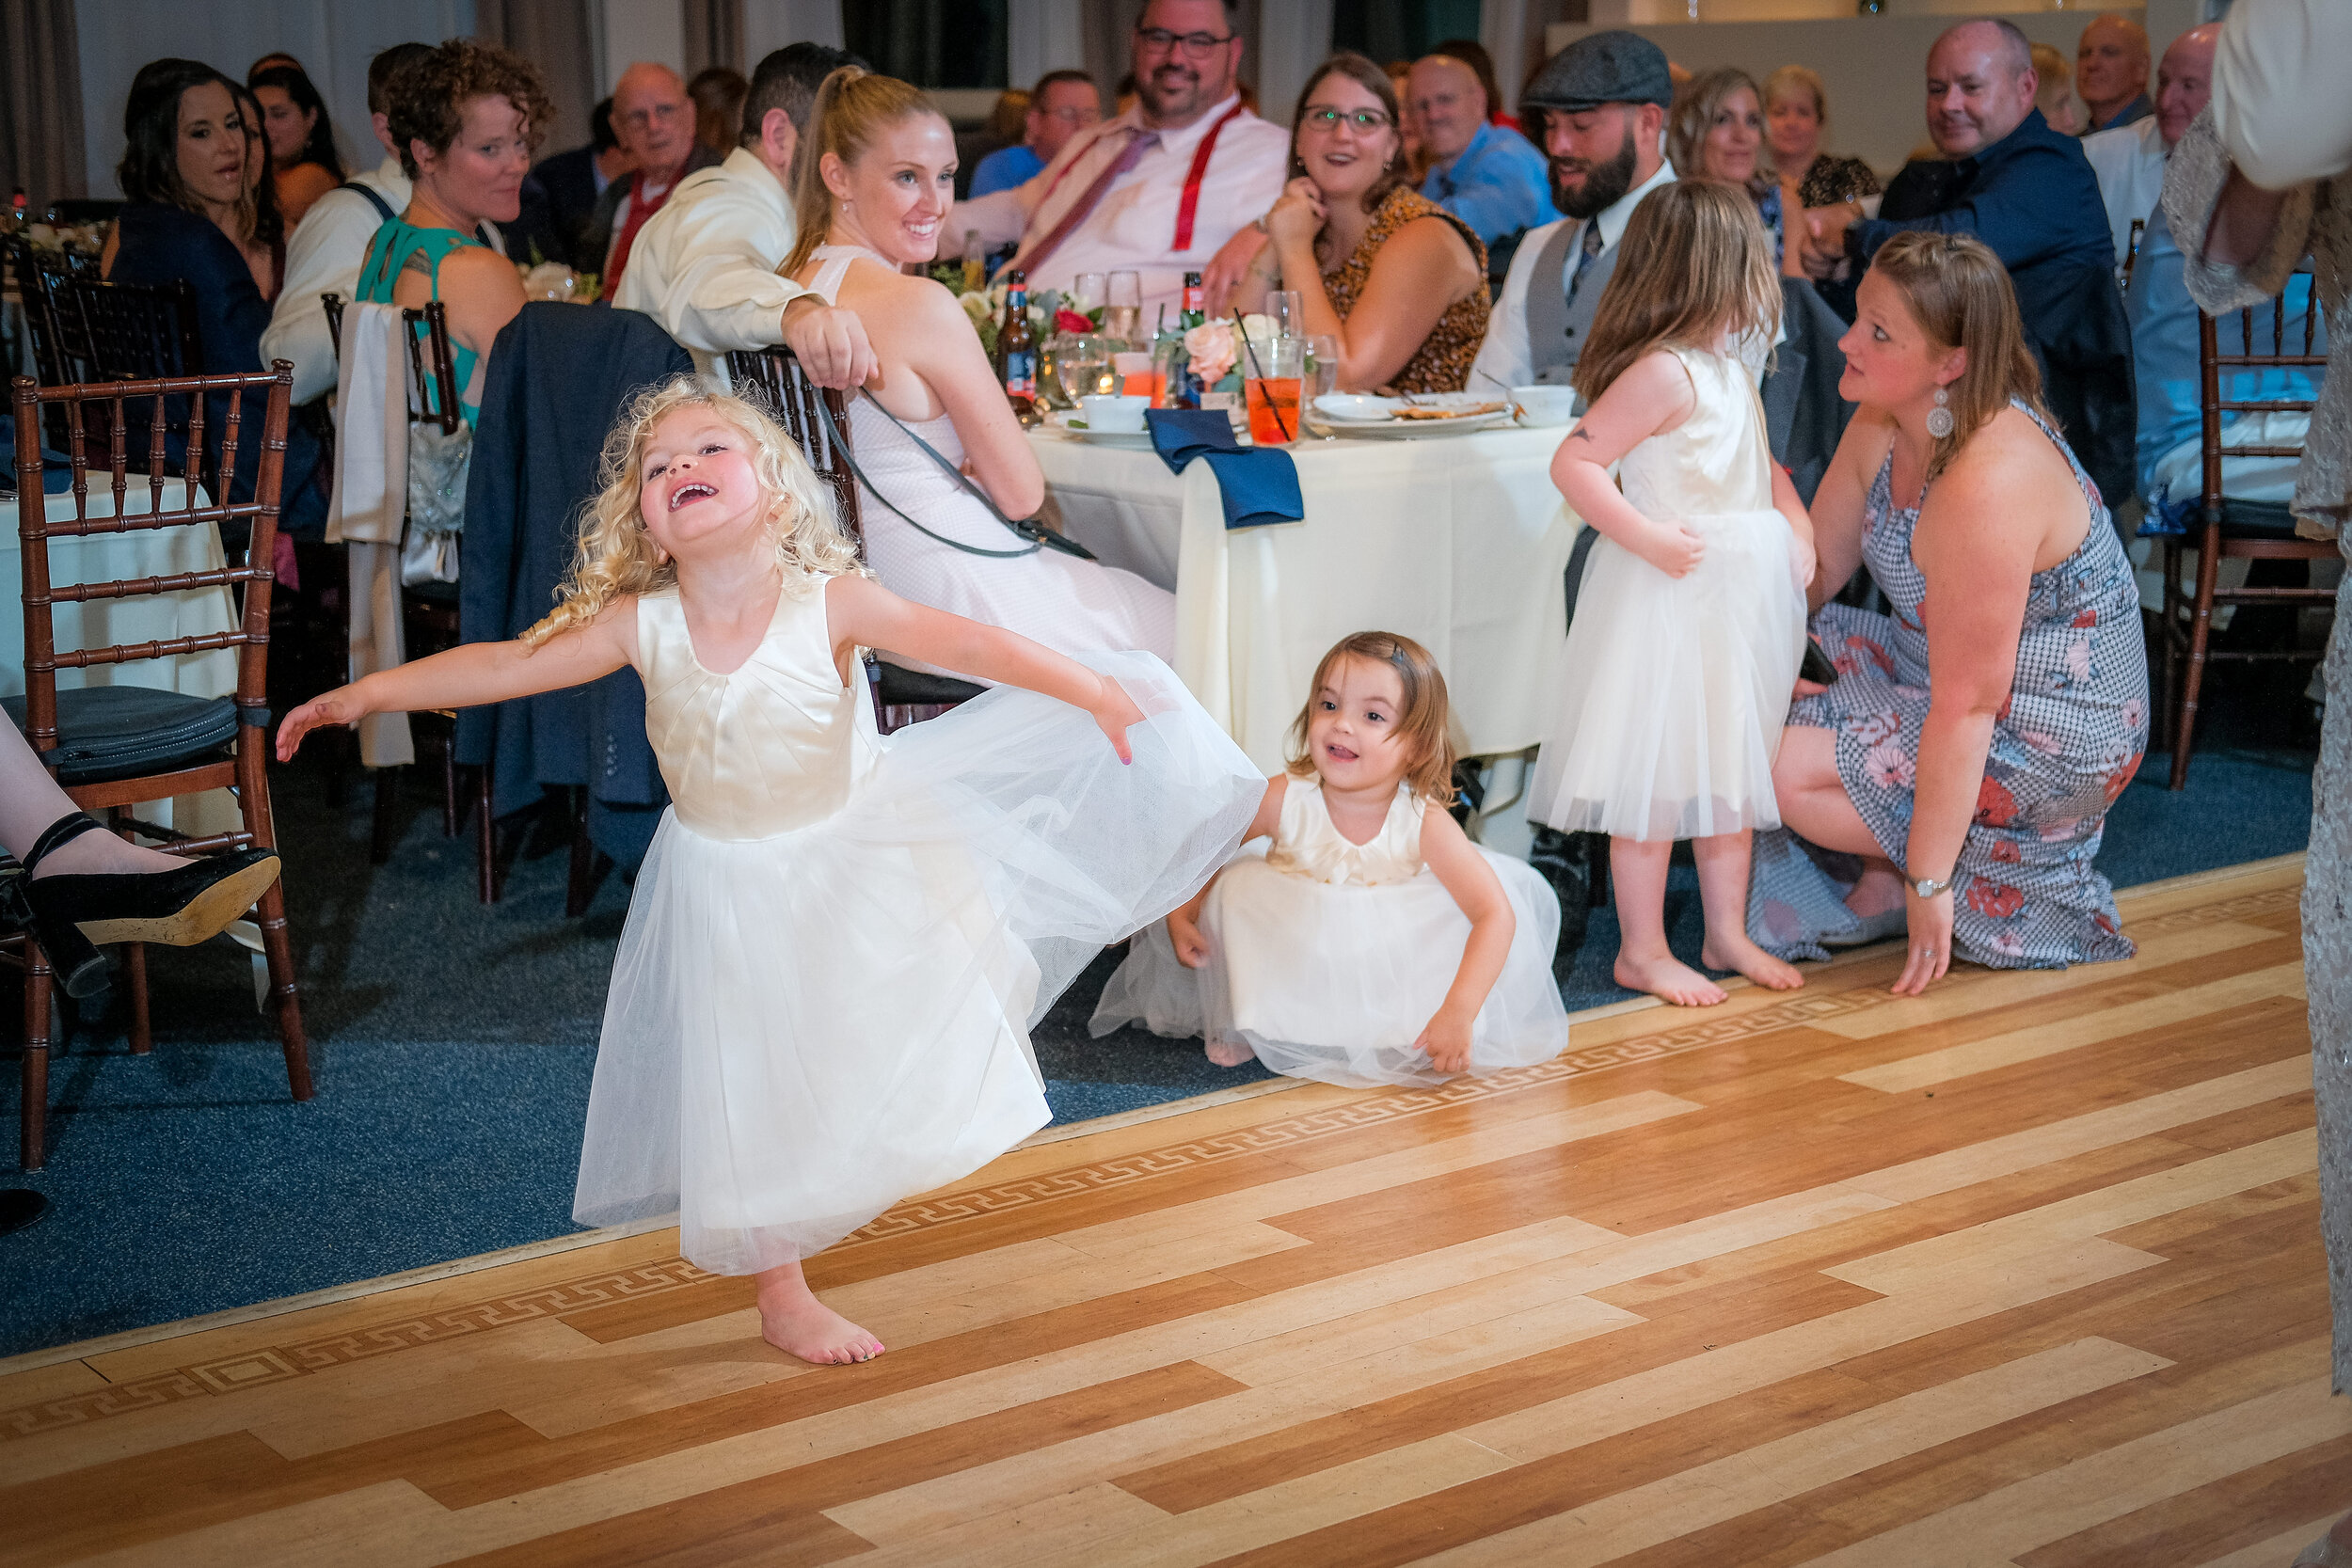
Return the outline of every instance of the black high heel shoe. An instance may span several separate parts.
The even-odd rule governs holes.
[[[37,838],[22,863],[8,873],[0,898],[0,920],[29,934],[39,943],[62,990],[74,1000],[84,1000],[107,989],[111,977],[103,957],[72,921],[50,917],[35,906],[30,895],[33,870],[56,847],[103,825],[78,811],[53,823]]]
[[[92,990],[104,984],[104,966],[92,944],[135,942],[183,946],[206,941],[245,913],[278,877],[280,863],[274,849],[257,848],[189,859],[171,870],[148,873],[59,875],[36,880],[31,874],[41,859],[73,838],[103,825],[77,812],[45,829],[26,859],[23,888],[32,912],[35,933],[61,974],[70,973],[51,940],[87,949],[99,967]],[[73,978],[81,978],[82,962],[77,952]],[[68,980],[68,994],[83,996]]]

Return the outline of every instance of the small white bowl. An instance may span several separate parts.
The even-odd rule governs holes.
[[[1088,430],[1107,434],[1142,433],[1145,429],[1144,411],[1151,406],[1151,398],[1140,395],[1095,394],[1078,400]]]
[[[1328,420],[1358,423],[1383,422],[1393,420],[1396,408],[1402,405],[1400,400],[1366,394],[1327,393],[1313,399],[1314,409]]]
[[[1547,385],[1532,385],[1510,388],[1511,397],[1519,407],[1516,421],[1524,427],[1538,428],[1565,426],[1572,421],[1576,395],[1573,388]]]

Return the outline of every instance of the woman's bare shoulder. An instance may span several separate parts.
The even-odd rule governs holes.
[[[2012,405],[1995,412],[1953,456],[1937,483],[1976,491],[1997,490],[2017,495],[2022,482],[2028,481],[2037,488],[2062,484],[2064,494],[2074,490],[2071,468],[2050,436],[2026,413]]]
[[[1375,256],[1375,268],[1385,261],[1400,261],[1432,270],[1476,271],[1476,260],[1454,223],[1440,214],[1434,213],[1410,220],[1396,230]]]

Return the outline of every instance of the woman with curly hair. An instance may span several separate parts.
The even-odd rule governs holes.
[[[519,312],[525,297],[514,265],[476,236],[485,220],[511,224],[519,214],[521,184],[552,112],[538,75],[530,63],[503,49],[461,39],[447,41],[401,71],[391,85],[387,128],[414,185],[409,206],[376,232],[363,261],[355,299],[415,309],[438,299],[446,308],[461,413],[469,427],[478,418],[482,365],[499,332]]]

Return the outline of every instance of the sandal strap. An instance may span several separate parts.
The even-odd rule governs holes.
[[[42,831],[23,859],[24,873],[29,878],[47,856],[65,845],[89,832],[103,830],[103,825],[87,813],[76,811],[56,820]]]

